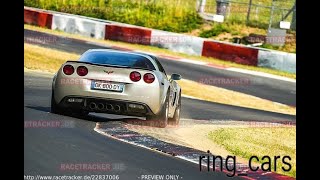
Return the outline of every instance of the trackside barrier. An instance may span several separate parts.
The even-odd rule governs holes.
[[[97,22],[92,20],[76,17],[72,17],[65,15],[57,14],[53,14],[52,29],[54,30],[58,30],[66,32],[73,34],[78,34],[86,37],[90,37],[98,39],[104,39],[105,35],[105,27],[107,23],[101,22]]]
[[[202,52],[202,56],[211,57],[230,61],[235,62],[240,64],[244,64],[248,65],[257,66],[258,62],[258,50],[238,45],[235,45],[217,42],[209,41],[204,41],[203,49]]]
[[[212,57],[237,63],[255,66],[271,68],[292,73],[296,73],[296,54],[266,49],[264,48],[249,47],[242,45],[218,41],[192,36],[141,27],[127,24],[104,20],[92,18],[76,15],[34,8],[24,7],[24,23],[75,34],[77,34],[98,39],[103,39],[121,41],[131,43],[155,46],[190,55]]]
[[[42,12],[33,11],[33,10],[24,9],[24,23],[26,24],[37,25],[35,26],[45,27],[51,29],[53,15],[48,13]]]
[[[150,45],[151,34],[151,30],[142,28],[130,27],[123,26],[117,25],[112,25],[110,24],[105,26],[105,39],[120,41],[131,43],[147,45]]]

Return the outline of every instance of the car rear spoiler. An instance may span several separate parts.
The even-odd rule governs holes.
[[[131,67],[127,66],[115,65],[104,64],[100,64],[88,62],[80,61],[76,61],[68,60],[70,61],[66,61],[66,63],[79,63],[92,65],[99,66],[107,67],[120,68],[135,69],[144,70],[153,71],[155,70],[144,68]]]

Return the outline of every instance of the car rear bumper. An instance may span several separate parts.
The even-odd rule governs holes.
[[[59,106],[61,107],[73,109],[81,109],[90,112],[102,113],[115,114],[121,115],[136,116],[141,116],[154,115],[149,106],[143,103],[139,102],[128,101],[115,99],[110,99],[93,97],[79,96],[66,96],[60,101]]]
[[[90,79],[66,77],[65,75],[58,74],[56,78],[54,78],[53,85],[52,87],[54,92],[54,98],[57,103],[62,102],[65,97],[73,96],[80,97],[90,97],[98,99],[109,99],[118,101],[123,102],[138,102],[147,105],[153,113],[157,114],[162,106],[162,98],[161,93],[163,90],[159,87],[159,83],[155,82],[151,84],[147,84],[142,82],[129,83],[125,83],[125,87],[123,92],[119,92],[100,90],[92,89],[91,85],[93,80],[94,79]]]

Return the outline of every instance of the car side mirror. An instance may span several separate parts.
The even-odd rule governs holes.
[[[175,80],[181,80],[182,76],[180,74],[176,74],[174,73],[172,74],[170,79]]]

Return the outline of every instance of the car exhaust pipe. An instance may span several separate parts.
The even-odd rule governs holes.
[[[112,104],[106,104],[106,109],[108,110],[112,110],[113,108]]]
[[[99,103],[97,107],[99,110],[103,110],[105,107],[103,103]]]
[[[89,108],[92,109],[96,109],[97,107],[96,103],[92,102],[89,104]]]
[[[114,108],[115,111],[118,112],[119,112],[121,108],[120,107],[119,105],[115,105]]]

